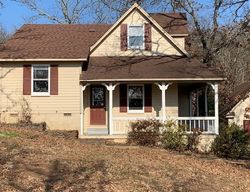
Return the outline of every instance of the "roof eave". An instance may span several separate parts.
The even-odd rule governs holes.
[[[57,58],[59,59],[42,58],[40,59],[0,59],[0,62],[43,62],[58,61],[70,61],[74,62],[79,61],[79,62],[83,61],[87,61],[87,58],[79,58],[75,59],[77,58],[71,59],[61,59]]]
[[[126,79],[96,79],[86,80],[80,79],[81,82],[105,82],[103,81],[112,82],[123,82],[142,81],[140,82],[151,81],[155,82],[158,81],[172,81],[176,82],[185,81],[217,81],[223,81],[226,79],[222,77],[216,77],[214,78],[144,78],[138,79],[134,78]]]

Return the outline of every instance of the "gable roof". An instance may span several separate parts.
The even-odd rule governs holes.
[[[176,49],[186,56],[189,56],[185,49],[181,46],[180,46],[178,42],[174,40],[172,36],[164,30],[162,26],[161,26],[145,11],[136,3],[133,6],[125,12],[116,22],[94,45],[90,47],[90,52],[93,52],[97,47],[99,45],[113,32],[113,30],[119,26],[123,20],[127,18],[134,10],[138,10],[141,14],[149,20],[150,24],[157,28],[162,34],[165,38],[166,38],[174,45]]]
[[[243,83],[236,87],[234,91],[230,96],[230,104],[228,104],[226,108],[223,110],[221,111],[225,113],[232,111],[240,102],[248,97],[250,92],[250,82],[246,82],[244,83]]]
[[[215,69],[209,68],[198,60],[185,57],[175,56],[141,56],[129,57],[123,56],[121,57],[90,57],[90,59],[87,68],[82,71],[81,78],[82,81],[99,81],[103,80],[108,81],[118,81],[151,80],[170,80],[174,81],[189,80],[199,81],[206,80],[223,80],[222,75],[218,73]]]
[[[64,24],[25,24],[3,45],[0,48],[0,61],[50,61],[54,60],[73,61],[84,61],[89,55],[90,47],[100,39],[112,26],[112,24],[70,24],[72,25]],[[151,17],[158,22],[162,29],[165,29],[165,33],[168,33],[174,36],[179,35],[185,36],[187,32],[187,22],[185,14],[179,13],[150,13]]]
[[[187,18],[185,13],[149,13],[149,14],[164,30],[173,36],[177,36],[178,35],[183,36],[187,36],[188,34],[188,27]]]
[[[87,58],[89,54],[89,47],[93,44],[109,29],[111,25],[94,24],[80,25],[56,24],[49,24],[37,25],[29,24],[22,27],[1,47],[0,54],[0,59],[49,59],[47,60],[56,59],[80,59]]]

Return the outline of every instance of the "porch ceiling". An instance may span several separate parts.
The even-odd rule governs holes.
[[[84,69],[80,77],[80,81],[87,81],[91,82],[100,81],[162,81],[201,81],[210,80],[219,81],[224,79],[222,75],[217,72],[214,68],[209,68],[196,59],[191,59],[186,57],[170,56],[153,56],[149,57],[96,57],[90,58],[89,63],[86,69]]]

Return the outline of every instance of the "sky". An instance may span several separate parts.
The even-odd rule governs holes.
[[[3,8],[0,9],[0,24],[10,33],[14,31],[16,30],[14,29],[20,28],[23,23],[25,23],[25,19],[26,20],[33,14],[28,9],[15,3],[11,1],[4,1],[4,5]]]
[[[17,3],[10,0],[2,0],[4,4],[2,8],[0,8],[0,23],[8,33],[12,33],[17,29],[21,27],[24,23],[29,23],[31,22],[30,17],[34,15],[29,9]],[[211,10],[207,9],[207,5],[212,2],[210,1],[212,0],[196,0],[203,5],[203,10],[201,16],[205,16],[202,18],[210,18],[210,16],[208,16],[211,12]],[[53,4],[51,0],[45,0],[41,1],[45,7],[49,8],[49,10],[52,10]],[[90,9],[89,15],[85,15],[85,21],[87,22],[91,22],[91,18],[93,21],[93,12],[92,14]],[[227,11],[225,15],[224,13],[224,17],[222,23],[223,23],[231,17],[228,17],[233,15]],[[37,23],[49,23],[49,21],[44,19],[42,19],[34,21]],[[153,12],[152,8],[147,7],[148,11]],[[85,0],[83,1],[88,1],[93,2],[90,0]],[[250,1],[248,5],[249,7],[250,5]]]

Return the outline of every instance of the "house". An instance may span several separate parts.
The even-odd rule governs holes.
[[[245,82],[238,86],[234,91],[231,96],[231,101],[232,101],[228,107],[226,108],[227,114],[226,116],[228,120],[229,124],[235,123],[236,124],[244,129],[250,133],[250,82]]]
[[[199,128],[204,134],[213,135],[218,134],[218,83],[224,79],[215,69],[207,67],[198,60],[190,57],[185,48],[185,40],[188,35],[186,14],[176,13],[171,14],[161,13],[149,14],[135,3],[121,18],[112,25],[104,24],[93,24],[71,25],[56,24],[46,25],[30,24],[22,26],[2,48],[0,54],[1,94],[1,103],[0,107],[1,117],[1,122],[15,122],[28,116],[34,122],[46,122],[49,129],[79,130],[79,137],[86,137],[94,135],[98,137],[126,135],[129,129],[129,123],[137,119],[154,118],[164,121],[173,120],[185,126],[188,133],[194,128]],[[212,99],[214,104],[208,104],[208,89],[213,93]]]

